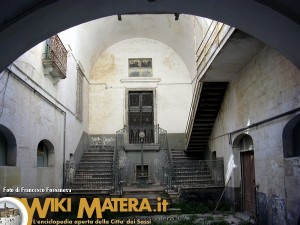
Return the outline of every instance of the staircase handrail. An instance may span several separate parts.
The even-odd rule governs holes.
[[[196,52],[197,75],[193,78],[192,83],[196,80],[195,89],[194,87],[192,102],[190,107],[188,119],[186,127],[186,147],[189,141],[192,130],[192,127],[194,122],[196,111],[198,104],[202,87],[202,82],[200,82],[201,77],[205,74],[206,71],[209,67],[213,60],[222,48],[233,32],[236,29],[230,26],[217,21],[212,21],[203,38]]]

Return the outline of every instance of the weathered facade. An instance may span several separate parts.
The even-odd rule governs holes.
[[[117,149],[118,163],[125,186],[134,186],[137,182],[137,175],[142,169],[140,148],[143,141],[144,155],[144,164],[147,176],[147,182],[157,185],[164,183],[165,169],[170,163],[169,150],[185,151],[192,135],[187,135],[190,122],[201,129],[202,124],[194,117],[199,106],[212,106],[213,102],[200,103],[203,82],[224,82],[225,93],[221,93],[215,117],[201,120],[205,126],[212,126],[203,146],[196,146],[192,152],[204,160],[224,159],[225,197],[234,209],[246,211],[256,216],[262,224],[297,224],[299,217],[300,201],[299,190],[299,144],[296,140],[299,135],[300,75],[299,69],[273,49],[262,44],[254,51],[237,64],[223,64],[218,55],[233,59],[238,53],[234,52],[224,53],[222,49],[228,50],[225,44],[229,41],[234,29],[220,23],[192,16],[182,15],[178,21],[173,20],[174,15],[126,15],[121,22],[114,17],[104,18],[69,29],[55,36],[55,48],[48,39],[22,55],[0,74],[0,114],[0,187],[26,187],[31,188],[62,187],[65,180],[64,163],[77,165],[80,161],[103,156],[83,155],[91,147],[97,150],[108,148],[107,157],[115,156],[113,149]],[[167,135],[167,147],[160,147],[159,128]],[[116,131],[122,134],[123,144],[119,150],[116,144]],[[146,133],[142,140],[138,134],[143,129]],[[134,129],[137,124],[148,128]],[[190,129],[191,134],[196,133],[196,129]],[[74,182],[73,174],[68,180]],[[57,60],[54,54],[61,54]]]

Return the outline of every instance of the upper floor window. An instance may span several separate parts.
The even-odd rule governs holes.
[[[54,35],[46,40],[46,51],[44,55],[43,62],[43,64],[45,68],[45,74],[47,75],[49,74],[53,76],[56,80],[57,83],[59,79],[65,79],[66,77],[67,65],[67,51],[63,44],[58,35]]]
[[[83,79],[84,75],[81,69],[78,64],[77,69],[77,83],[76,100],[76,116],[81,122],[83,119]]]
[[[130,58],[129,61],[129,77],[152,77],[152,59],[150,58]]]
[[[299,157],[300,155],[300,115],[297,115],[297,116],[290,120],[286,125],[283,130],[283,136],[282,134],[283,142],[283,149],[284,157],[286,158],[295,157]]]

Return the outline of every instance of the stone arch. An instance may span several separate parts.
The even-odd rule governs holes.
[[[1,124],[0,125],[0,156],[2,159],[0,162],[0,166],[16,166],[17,150],[17,146],[16,139],[14,135],[11,130],[10,130],[5,126]]]
[[[251,136],[247,134],[241,134],[239,135],[234,139],[233,144],[233,148],[236,148],[240,150],[252,150],[254,149],[253,145],[253,141]]]
[[[53,145],[49,140],[43,139],[38,143],[37,150],[37,167],[53,167],[55,164],[54,146]]]
[[[189,0],[185,1],[178,0],[168,1],[156,1],[154,2],[133,0],[128,2],[105,0],[99,4],[99,1],[92,0],[87,3],[86,1],[50,1],[46,3],[33,5],[34,3],[24,1],[22,5],[10,4],[6,8],[6,13],[2,18],[0,30],[0,47],[1,51],[6,53],[0,55],[0,70],[4,69],[10,63],[23,53],[43,40],[54,34],[73,26],[99,18],[113,15],[135,13],[181,13],[201,16],[220,21],[237,28],[259,39],[280,52],[292,61],[295,65],[300,66],[300,52],[294,49],[300,49],[299,15],[297,3],[293,4],[282,1],[279,3],[267,3],[249,0],[240,2],[231,0],[229,1],[222,0],[200,1]],[[42,29],[46,23],[48,29]],[[23,33],[32,34],[24,36]],[[23,37],[23,41],[20,41],[20,37]]]
[[[299,157],[300,155],[300,115],[297,115],[288,122],[285,126],[283,130],[282,136],[283,146],[283,152],[284,158]]]

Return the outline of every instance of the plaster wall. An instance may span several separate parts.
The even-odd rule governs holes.
[[[126,101],[126,93],[131,90],[152,90],[155,95],[154,113],[156,113],[155,118],[155,123],[170,133],[184,133],[192,97],[192,91],[190,75],[186,66],[182,60],[176,52],[168,46],[155,40],[142,38],[135,38],[122,41],[115,44],[107,49],[99,58],[95,64],[91,74],[90,99],[89,110],[90,114],[89,123],[89,134],[113,134],[118,130],[123,128],[124,124],[127,124]],[[128,76],[128,58],[152,58],[153,77],[140,77],[136,78]]]
[[[79,121],[76,116],[76,103],[77,77],[76,60],[69,50],[68,52],[67,67],[67,78],[55,84],[51,77],[45,76],[42,61],[43,54],[45,50],[45,42],[43,42],[25,53],[12,64],[9,68],[13,73],[5,71],[0,75],[4,77],[0,80],[1,89],[5,87],[7,76],[8,80],[5,93],[1,91],[1,100],[0,107],[3,112],[0,118],[0,123],[10,130],[14,134],[17,144],[17,159],[16,167],[0,167],[0,186],[12,187],[15,186],[21,186],[30,188],[47,187],[62,187],[63,179],[63,159],[68,160],[70,153],[74,153],[81,140],[82,135],[88,131],[88,99],[89,93],[88,82],[84,77],[83,82],[83,122]],[[37,167],[37,147],[39,142],[44,139],[48,140],[53,144],[54,148],[55,165],[50,167]]]
[[[228,189],[240,190],[241,177],[240,152],[232,144],[237,136],[243,133],[249,134],[253,138],[255,167],[255,183],[259,185],[258,192],[258,210],[263,224],[297,224],[299,214],[293,212],[295,208],[299,211],[300,207],[299,182],[299,172],[289,179],[294,181],[289,183],[289,190],[287,190],[286,183],[286,171],[285,160],[283,156],[282,137],[282,130],[289,120],[295,116],[295,114],[288,115],[253,128],[234,134],[230,137],[229,133],[234,131],[294,109],[300,107],[300,73],[297,68],[282,56],[272,49],[265,47],[262,51],[237,74],[229,84],[218,116],[216,120],[209,145],[211,151],[216,151],[217,157],[223,157],[225,166],[225,178],[228,183]],[[234,204],[240,205],[239,193],[237,195]],[[293,192],[293,198],[288,197]]]

